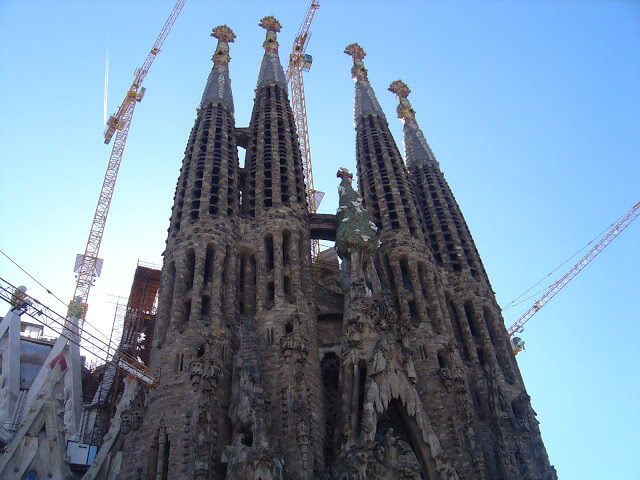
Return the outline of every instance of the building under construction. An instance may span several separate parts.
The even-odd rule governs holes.
[[[117,367],[119,357],[134,358],[145,364],[149,362],[155,319],[157,294],[160,284],[160,270],[139,264],[136,269],[130,295],[126,304],[118,305],[112,335],[117,345],[115,355],[111,362],[91,367],[79,355],[79,342],[69,335],[71,328],[66,328],[59,337],[47,337],[42,323],[20,320],[25,312],[31,317],[39,318],[28,310],[33,308],[28,297],[15,295],[9,311],[0,324],[0,359],[4,368],[2,386],[0,445],[4,452],[0,459],[0,473],[3,478],[66,478],[70,475],[80,479],[93,462],[116,415],[121,416],[119,410],[125,386],[132,381],[125,381],[126,373]],[[53,475],[49,477],[24,475],[38,471]],[[48,438],[47,449],[26,448],[42,444]]]
[[[178,177],[162,271],[138,266],[124,317],[120,346],[113,361],[78,380],[81,370],[72,347],[52,347],[27,395],[14,387],[13,416],[9,415],[8,445],[0,460],[1,478],[76,478],[108,480],[245,479],[513,479],[552,480],[557,477],[548,459],[498,305],[467,225],[436,159],[418,125],[406,83],[394,80],[389,89],[398,99],[397,115],[404,124],[404,159],[368,79],[364,49],[354,42],[344,50],[353,60],[357,189],[348,170],[338,171],[340,207],[335,215],[309,213],[302,155],[277,38],[281,24],[272,16],[259,22],[266,32],[250,124],[245,129],[235,124],[228,51],[236,35],[225,25],[212,30],[218,43]],[[143,361],[159,384],[150,389],[116,369],[120,356]],[[315,258],[311,246],[315,240],[335,241],[335,247]],[[20,304],[15,304],[1,325],[19,324]],[[238,146],[247,152],[241,167]],[[82,384],[83,409],[76,394]]]

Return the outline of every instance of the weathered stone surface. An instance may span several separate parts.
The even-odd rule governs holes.
[[[356,100],[356,150],[360,194],[343,178],[338,216],[308,215],[296,129],[278,61],[276,34],[280,24],[267,16],[260,24],[268,30],[264,57],[249,128],[236,129],[229,96],[201,105],[187,148],[178,182],[164,262],[151,366],[160,376],[160,386],[146,394],[143,409],[123,411],[120,433],[124,438],[121,478],[130,480],[207,479],[550,479],[556,478],[543,446],[538,425],[509,345],[500,312],[463,218],[423,135],[413,123],[410,132],[415,157],[406,168],[367,78],[363,50],[355,44],[346,49],[355,58]],[[310,237],[337,238],[336,248],[316,263],[310,257]],[[241,174],[237,156],[238,134],[248,154]],[[400,111],[407,118],[414,114],[405,95]]]

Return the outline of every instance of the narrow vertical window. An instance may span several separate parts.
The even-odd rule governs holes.
[[[290,253],[291,235],[289,231],[285,230],[283,232],[282,255],[282,259],[283,265],[288,265],[290,262]]]
[[[463,360],[470,361],[470,357],[468,349],[466,344],[462,335],[461,321],[459,317],[453,301],[447,297],[447,304],[449,311],[449,315],[454,335],[458,344],[462,349]]]
[[[186,253],[186,267],[187,271],[186,274],[186,282],[187,280],[186,289],[188,292],[193,286],[194,281],[195,265],[195,253],[194,249],[188,249]]]
[[[207,245],[205,261],[204,272],[204,283],[206,284],[212,281],[213,273],[213,263],[215,255],[214,252],[214,248],[213,244]]]
[[[210,298],[207,294],[202,297],[201,310],[201,314],[204,318],[204,316],[208,316],[210,312]]]
[[[283,279],[283,284],[284,292],[286,300],[290,303],[294,303],[294,297],[292,292],[292,288],[291,281],[289,276],[285,276]]]
[[[266,304],[268,308],[272,307],[274,303],[275,297],[275,289],[274,282],[268,282],[267,287],[267,300]]]
[[[407,289],[411,289],[411,284],[409,270],[408,262],[406,257],[402,257],[400,260],[400,266],[402,277],[403,286]]]
[[[477,323],[475,313],[472,303],[468,301],[464,303],[464,310],[467,321],[472,334],[475,339],[479,341],[479,332],[477,327]]]
[[[265,238],[265,247],[266,263],[266,267],[267,271],[272,271],[274,268],[274,253],[273,236],[269,234]]]

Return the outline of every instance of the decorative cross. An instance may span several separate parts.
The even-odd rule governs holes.
[[[344,52],[348,55],[352,56],[354,64],[351,70],[352,77],[358,80],[368,81],[367,70],[364,66],[363,59],[366,55],[366,53],[362,47],[357,43],[352,43],[345,48]]]
[[[259,26],[266,29],[267,33],[266,38],[263,44],[263,49],[264,47],[266,53],[278,54],[278,48],[279,44],[277,41],[277,32],[280,32],[281,28],[280,22],[273,16],[265,16],[260,21]]]
[[[408,99],[408,96],[411,91],[407,85],[401,80],[396,80],[390,84],[388,90],[396,94],[399,102],[397,109],[397,116],[406,124],[416,124],[415,115],[415,111],[412,107]]]
[[[217,39],[221,42],[228,43],[233,43],[236,36],[232,29],[226,25],[221,25],[212,29],[211,36]]]
[[[274,16],[270,15],[271,16],[266,16],[261,19],[259,25],[260,27],[264,28],[268,31],[277,33],[281,31],[281,27],[282,27],[280,23]]]
[[[358,59],[362,60],[366,55],[366,53],[362,47],[357,43],[352,43],[345,48],[344,53],[345,53],[351,56],[355,59],[357,58]]]
[[[408,96],[411,91],[407,85],[401,79],[394,81],[390,84],[388,90],[396,94],[400,97],[404,98],[408,98]]]
[[[225,25],[216,26],[212,31],[211,36],[218,39],[218,45],[212,59],[216,68],[221,68],[228,69],[228,65],[231,58],[229,55],[229,43],[233,43],[236,36],[229,26]]]

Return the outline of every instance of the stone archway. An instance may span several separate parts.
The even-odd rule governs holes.
[[[422,434],[414,421],[409,416],[399,400],[394,399],[389,402],[388,407],[378,418],[373,441],[373,460],[367,477],[385,479],[434,480],[438,477],[432,475],[436,467],[434,460],[423,442]]]

